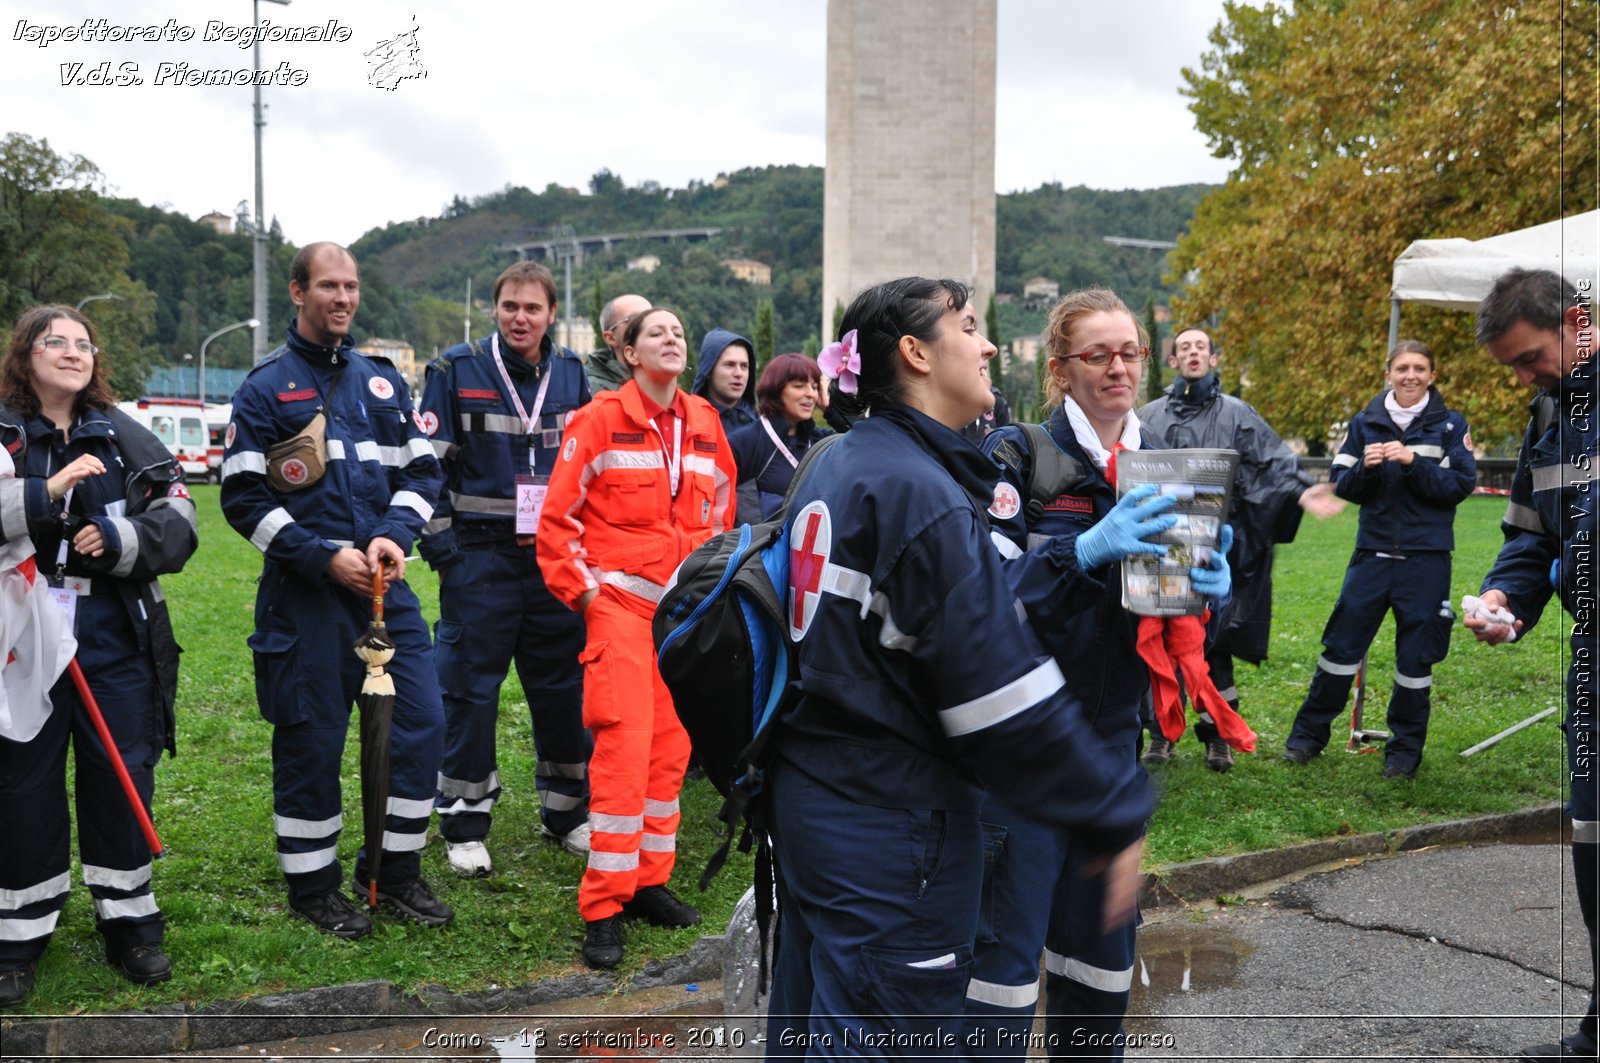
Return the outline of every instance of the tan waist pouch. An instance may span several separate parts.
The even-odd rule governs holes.
[[[299,434],[268,449],[266,453],[268,480],[277,491],[286,493],[300,490],[315,484],[323,478],[326,468],[325,415],[319,411]]]

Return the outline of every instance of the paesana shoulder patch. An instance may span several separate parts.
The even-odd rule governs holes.
[[[1021,511],[1021,498],[1017,488],[1007,481],[1002,480],[997,483],[989,513],[998,519],[1007,520],[1015,517]]]

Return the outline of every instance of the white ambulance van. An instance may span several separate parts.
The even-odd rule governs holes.
[[[150,430],[177,459],[190,482],[211,481],[216,473],[209,460],[210,436],[202,403],[196,399],[145,397],[134,401],[120,402],[118,407]]]

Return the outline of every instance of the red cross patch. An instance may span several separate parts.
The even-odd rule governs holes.
[[[230,421],[227,427],[225,437],[225,447],[231,449],[234,445],[237,434],[237,428],[236,423]]]
[[[831,545],[831,516],[825,503],[819,500],[810,503],[798,513],[790,530],[789,632],[791,639],[797,641],[803,638],[816,614],[822,592],[822,584]]]
[[[375,376],[369,379],[369,389],[374,396],[383,400],[393,397],[395,390],[393,386],[387,379],[380,376]]]
[[[996,485],[992,504],[989,508],[989,513],[1001,520],[1006,520],[1016,516],[1021,509],[1021,499],[1017,488],[1005,480],[1001,480]]]
[[[305,483],[309,476],[309,469],[303,461],[297,458],[292,458],[285,462],[281,468],[281,474],[285,482],[295,486]]]
[[[430,410],[414,411],[414,419],[419,429],[430,437],[436,434],[439,428],[439,420],[436,414]]]

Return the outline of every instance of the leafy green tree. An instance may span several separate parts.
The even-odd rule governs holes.
[[[819,340],[815,333],[808,335],[802,346],[801,352],[804,356],[814,359],[819,355],[821,347]]]
[[[1169,262],[1174,277],[1199,270],[1176,308],[1184,321],[1215,314],[1229,390],[1248,372],[1244,396],[1284,433],[1320,443],[1380,388],[1394,257],[1413,240],[1445,236],[1479,238],[1594,209],[1597,200],[1596,23],[1593,0],[1489,6],[1469,0],[1441,0],[1395,5],[1373,0],[1252,5],[1229,1],[1199,70],[1184,70],[1191,111],[1216,156],[1235,162],[1226,186],[1207,195]],[[1440,356],[1439,389],[1470,419],[1479,442],[1513,444],[1525,416],[1526,393],[1473,344],[1471,315],[1415,306],[1404,309],[1404,335],[1425,339]]]
[[[104,179],[93,163],[79,155],[59,156],[45,140],[10,132],[0,144],[0,320],[7,326],[29,306],[47,303],[75,304],[89,296],[110,292],[119,298],[95,302],[90,313],[105,352],[112,387],[130,395],[142,391],[145,372],[156,356],[148,341],[155,320],[155,298],[148,288],[128,276],[129,252],[124,238],[132,226],[108,210],[99,193]]]
[[[604,295],[604,289],[601,276],[596,274],[593,281],[590,302],[590,316],[596,350],[604,343],[602,336],[602,314],[605,302]]]
[[[757,305],[754,329],[751,338],[754,346],[753,363],[750,368],[751,386],[764,366],[770,362],[775,353],[775,345],[773,315],[773,305],[771,300],[762,300]]]

